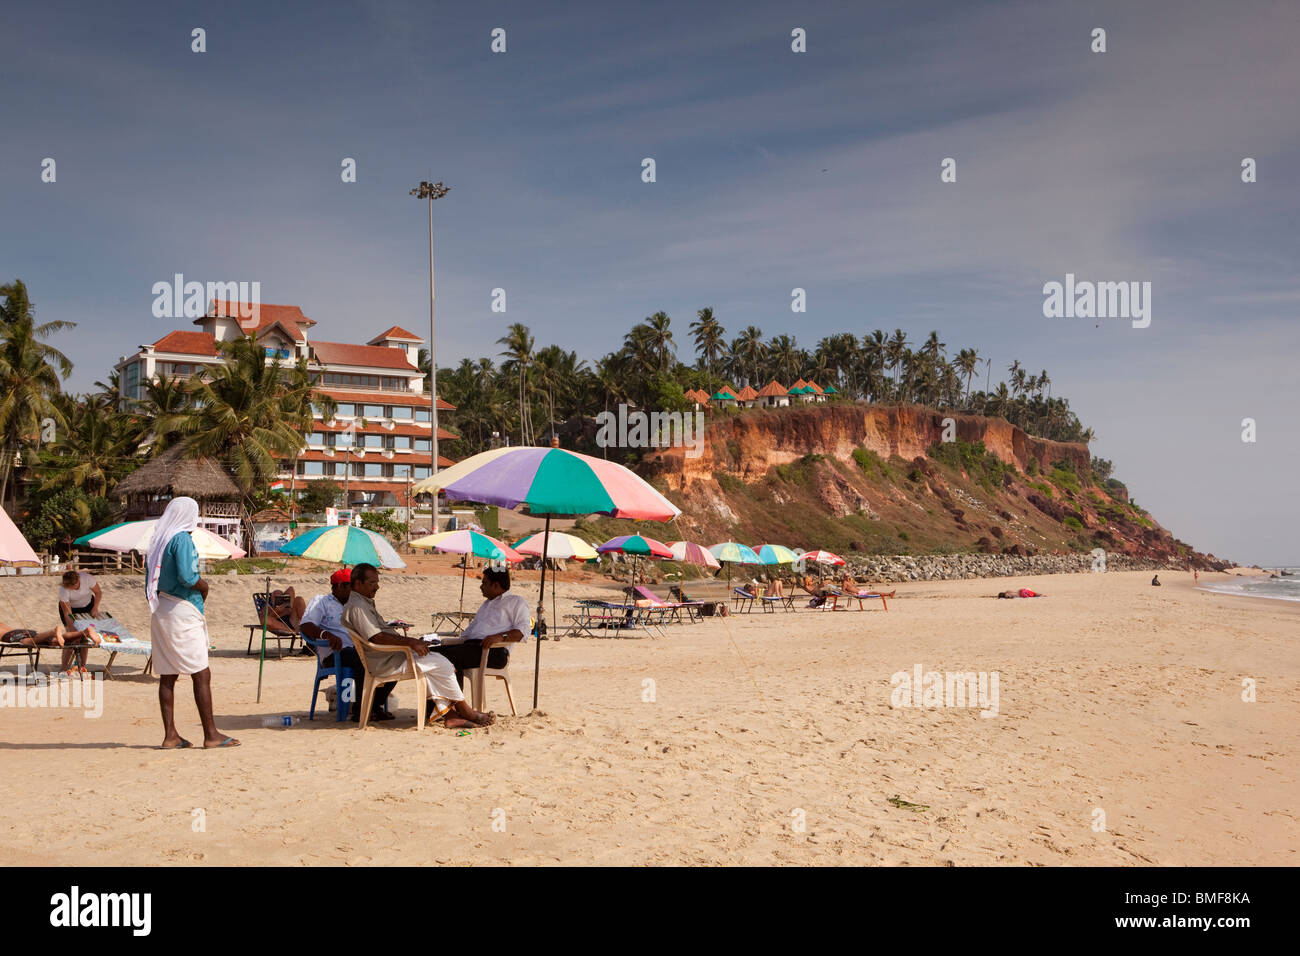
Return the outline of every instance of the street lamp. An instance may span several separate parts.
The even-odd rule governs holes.
[[[434,200],[444,197],[450,190],[441,181],[434,183],[422,181],[417,188],[410,190],[410,196],[428,200],[429,256],[430,274],[430,330],[429,347],[432,439],[431,444],[431,475],[436,475],[438,471],[438,423],[435,346],[434,342],[435,330],[435,301],[432,204]],[[436,489],[433,494],[432,507],[432,533],[438,533],[438,498]]]

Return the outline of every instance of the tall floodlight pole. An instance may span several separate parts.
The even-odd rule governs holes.
[[[430,298],[430,327],[429,348],[432,438],[431,445],[431,476],[438,473],[438,420],[436,374],[436,361],[434,341],[435,331],[435,299],[432,202],[446,195],[449,190],[441,181],[434,183],[422,181],[418,187],[410,191],[411,196],[428,200]],[[436,489],[433,493],[431,520],[431,533],[438,533],[438,494]]]

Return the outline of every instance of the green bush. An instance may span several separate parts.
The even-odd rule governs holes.
[[[362,512],[360,518],[361,528],[381,534],[395,542],[405,537],[407,530],[407,526],[394,518],[394,509],[389,508],[381,512]]]
[[[1026,474],[1029,476],[1037,476],[1040,470],[1038,462],[1036,458],[1031,458],[1026,466]]]
[[[1072,515],[1064,519],[1063,524],[1065,527],[1073,531],[1081,531],[1083,527],[1082,523]]]

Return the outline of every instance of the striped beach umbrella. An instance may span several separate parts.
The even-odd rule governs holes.
[[[445,552],[466,555],[462,568],[462,579],[459,610],[463,615],[464,590],[469,561],[467,556],[472,555],[495,561],[510,561],[515,562],[523,560],[523,556],[504,543],[485,534],[468,529],[460,529],[427,536],[411,541],[411,547],[428,548]]]
[[[639,535],[621,535],[610,539],[597,547],[597,552],[606,553],[616,552],[630,555],[663,558],[672,558],[673,554],[670,548],[662,542]]]
[[[315,529],[299,535],[282,545],[279,553],[350,566],[365,563],[392,569],[406,568],[406,564],[387,540],[378,533],[349,525],[338,525]]]
[[[798,559],[825,565],[842,566],[846,564],[845,559],[834,553],[823,550],[815,550],[802,553]]]
[[[749,564],[759,564],[763,563],[756,553],[749,547],[737,542],[725,542],[710,546],[708,550],[718,561],[727,565],[728,575],[728,594],[730,590],[732,565],[736,563]]]
[[[551,559],[561,559],[592,560],[599,557],[595,547],[575,536],[560,532],[550,532],[549,535],[539,533],[528,535],[515,543],[514,549],[521,554],[533,555]]]
[[[634,519],[667,521],[679,516],[681,510],[633,472],[619,464],[558,448],[519,446],[483,451],[413,485],[415,493],[444,491],[448,499],[479,502],[512,509],[526,503],[532,515],[545,515],[544,532],[549,533],[551,515],[597,514]],[[536,641],[534,677],[534,709],[538,701],[541,641]],[[543,561],[539,593],[538,622],[543,622],[546,566]]]
[[[780,545],[765,544],[754,550],[762,564],[773,565],[793,563],[800,558],[792,550]]]
[[[668,543],[674,559],[683,564],[691,564],[711,568],[720,568],[721,564],[715,556],[707,549],[701,545],[686,541],[676,541]]]
[[[93,549],[120,552],[138,551],[142,554],[147,553],[159,519],[146,520],[121,523],[83,537],[84,543]],[[244,557],[247,552],[201,526],[190,533],[200,559],[219,560]]]

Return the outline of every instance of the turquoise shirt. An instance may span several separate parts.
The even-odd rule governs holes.
[[[200,579],[198,552],[189,533],[178,533],[173,536],[165,549],[161,564],[158,591],[191,603],[202,614],[204,610],[204,603],[201,594],[192,587]]]

